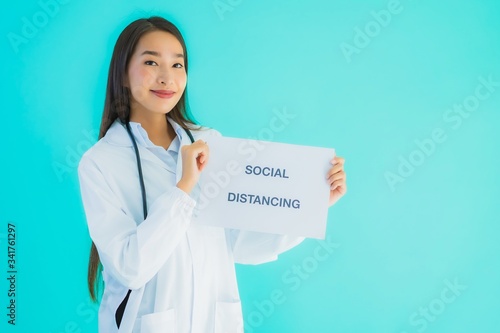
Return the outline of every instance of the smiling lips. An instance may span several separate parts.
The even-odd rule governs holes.
[[[171,98],[175,93],[174,91],[170,90],[151,90],[152,93],[161,98]]]

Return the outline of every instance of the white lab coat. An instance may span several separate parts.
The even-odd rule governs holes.
[[[82,199],[90,235],[98,250],[103,267],[104,291],[100,306],[98,324],[100,333],[129,332],[153,333],[157,332],[196,333],[228,333],[243,332],[243,321],[234,263],[257,264],[275,260],[278,254],[292,248],[304,239],[215,227],[200,226],[195,223],[197,212],[195,207],[199,189],[197,185],[190,195],[175,186],[182,174],[182,157],[179,149],[175,184],[164,162],[138,142],[147,196],[148,212],[147,220],[143,219],[142,201],[135,156],[131,140],[124,126],[117,119],[103,138],[83,155],[78,168]],[[132,290],[118,331],[114,313],[130,288]],[[182,145],[191,144],[186,132],[176,123],[168,117]],[[195,140],[221,134],[214,130],[205,128],[199,131],[192,131]]]

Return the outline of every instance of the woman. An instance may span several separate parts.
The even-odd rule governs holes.
[[[109,72],[105,105],[100,131],[100,140],[83,155],[78,168],[82,198],[87,218],[90,235],[93,241],[89,265],[89,288],[92,298],[96,301],[96,288],[101,262],[104,287],[99,313],[99,332],[243,332],[243,322],[234,263],[257,264],[277,259],[277,255],[302,242],[301,238],[201,226],[191,223],[195,218],[193,214],[199,192],[198,179],[209,160],[209,148],[205,142],[206,137],[220,134],[215,130],[195,125],[186,112],[187,53],[184,41],[178,29],[171,22],[159,17],[133,21],[119,36],[113,52]],[[330,205],[346,193],[343,159],[337,158],[327,176],[331,188]]]

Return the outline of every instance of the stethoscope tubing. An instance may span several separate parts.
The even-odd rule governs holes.
[[[146,190],[143,176],[141,160],[139,150],[135,139],[132,133],[129,122],[126,122],[126,128],[129,136],[133,144],[134,149],[135,153],[137,166],[138,170],[140,184],[142,199],[143,210],[144,220],[147,216],[147,211]],[[192,134],[189,129],[185,129],[185,130],[191,141],[191,143],[194,143],[194,138]]]

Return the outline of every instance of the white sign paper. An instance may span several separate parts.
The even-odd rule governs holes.
[[[200,178],[201,191],[197,206],[198,212],[197,224],[296,236],[324,239],[325,235],[330,188],[326,176],[332,165],[329,161],[336,155],[333,149],[224,137],[212,137],[207,140],[210,151],[209,161]]]

